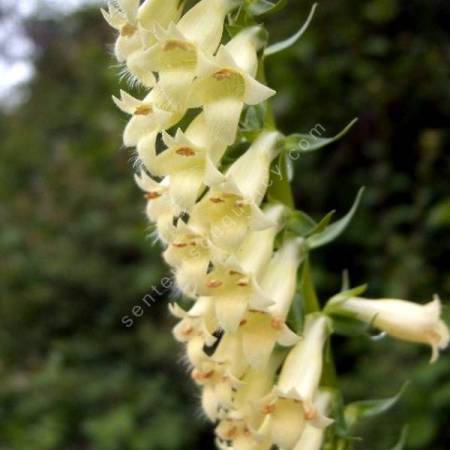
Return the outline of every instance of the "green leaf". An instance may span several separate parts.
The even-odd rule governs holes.
[[[272,165],[270,173],[269,187],[268,188],[267,195],[270,201],[277,201],[282,203],[290,208],[294,208],[294,200],[289,182],[290,179],[291,163],[284,154],[280,154],[276,161]]]
[[[350,211],[342,218],[329,226],[321,232],[309,237],[307,241],[310,248],[314,249],[322,246],[327,244],[331,242],[343,233],[350,223],[353,218],[356,211],[360,203],[364,188],[361,188],[358,193]]]
[[[405,382],[398,393],[395,396],[388,398],[376,400],[372,400],[360,401],[349,404],[345,409],[345,418],[350,427],[363,419],[370,418],[383,414],[393,407],[400,399],[409,383],[410,382]]]
[[[406,444],[406,442],[408,435],[409,430],[407,425],[405,425],[402,429],[400,437],[398,442],[397,443],[391,450],[403,450]]]
[[[315,312],[320,311],[320,307],[318,298],[312,278],[310,271],[310,264],[308,258],[306,258],[303,264],[302,272],[300,280],[299,289],[299,293],[301,297],[304,311],[305,315],[311,313]]]
[[[279,11],[285,7],[287,3],[287,0],[246,0],[246,8],[251,15],[258,16],[272,14]]]
[[[299,153],[307,153],[315,151],[340,139],[349,131],[358,120],[356,117],[340,132],[331,138],[321,137],[326,130],[323,126],[319,124],[314,127],[306,134],[292,134],[285,139],[284,145],[284,149],[288,154]]]
[[[307,19],[300,29],[292,36],[287,39],[275,44],[271,45],[265,49],[264,54],[265,56],[269,56],[275,54],[284,50],[294,45],[300,38],[308,28],[313,18],[315,11],[317,7],[317,2],[312,7],[309,15]]]

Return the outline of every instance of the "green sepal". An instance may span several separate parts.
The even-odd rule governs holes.
[[[312,219],[309,215],[304,212],[300,210],[294,210],[291,214],[286,224],[286,229],[292,232],[298,236],[306,237],[318,226],[317,222]]]
[[[351,427],[363,419],[375,417],[384,413],[391,409],[399,400],[403,394],[409,383],[410,382],[405,382],[399,391],[395,396],[383,399],[359,401],[349,404],[345,409],[344,413],[347,424]]]
[[[287,0],[245,0],[245,8],[251,15],[256,16],[260,16],[272,14],[277,12],[283,9],[287,4]]]
[[[240,125],[243,131],[253,131],[260,130],[264,128],[265,121],[264,121],[267,109],[266,103],[262,103],[257,105],[248,106],[245,111],[243,118]]]
[[[328,227],[321,232],[315,234],[308,238],[307,242],[311,249],[317,248],[327,244],[331,242],[341,235],[345,230],[350,223],[353,218],[356,211],[360,203],[364,188],[361,188],[358,193],[354,202],[350,210],[344,217],[328,226]]]
[[[296,293],[293,300],[287,319],[287,324],[290,329],[299,334],[303,328],[303,311],[302,298],[299,293]]]
[[[308,28],[313,18],[315,11],[317,7],[317,2],[312,7],[308,17],[305,22],[302,26],[295,34],[288,38],[280,42],[271,45],[267,47],[264,51],[264,56],[269,56],[277,53],[289,48],[295,44],[300,38]]]
[[[322,128],[324,133],[326,131],[324,127],[320,125],[316,125],[308,134],[303,134],[297,133],[286,137],[284,143],[284,150],[288,153],[309,153],[320,149],[342,138],[353,126],[359,119],[355,118],[341,131],[333,137],[325,138],[327,137],[321,137],[321,130]]]

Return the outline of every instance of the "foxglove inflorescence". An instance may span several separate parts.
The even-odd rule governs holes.
[[[123,91],[113,99],[119,108],[130,116],[123,138],[125,146],[135,148],[138,160],[136,181],[147,199],[146,213],[164,247],[163,258],[171,266],[179,290],[192,304],[186,309],[174,303],[169,309],[179,321],[174,329],[174,337],[184,344],[192,378],[201,390],[201,403],[206,416],[216,424],[217,446],[223,450],[268,450],[274,446],[284,450],[318,450],[322,448],[351,448],[351,442],[342,430],[346,426],[333,427],[342,406],[335,380],[328,343],[337,318],[364,322],[397,338],[432,345],[434,361],[449,341],[448,329],[440,317],[440,303],[438,299],[424,306],[398,300],[367,300],[359,297],[361,290],[345,290],[330,300],[321,312],[309,278],[308,251],[328,242],[342,231],[354,212],[329,226],[329,216],[319,223],[294,209],[289,195],[283,194],[290,181],[288,154],[300,143],[312,142],[301,135],[285,136],[276,130],[266,100],[276,93],[263,82],[263,59],[286,45],[280,44],[267,51],[267,31],[259,24],[260,16],[279,6],[276,1],[200,0],[189,8],[183,0],[118,0],[102,13],[108,22],[118,33],[114,53],[128,79],[149,91],[142,99]],[[333,140],[315,137],[314,150]]]

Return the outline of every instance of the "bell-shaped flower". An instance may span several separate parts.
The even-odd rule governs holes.
[[[137,184],[145,193],[145,197],[147,201],[146,213],[148,218],[151,222],[155,223],[159,238],[164,242],[172,241],[175,231],[173,224],[173,218],[180,213],[170,199],[168,188],[168,178],[159,183],[151,178],[142,170],[139,175],[135,175],[135,180]]]
[[[236,379],[240,379],[246,372],[249,368],[249,365],[243,356],[242,345],[242,340],[239,332],[234,333],[224,333],[212,357],[212,360],[218,363],[226,365],[231,375]]]
[[[267,416],[261,428],[261,433],[270,435],[275,445],[287,450],[292,450],[299,439],[307,422],[322,429],[332,422],[319,412],[313,401],[318,389],[322,371],[324,346],[329,334],[330,325],[329,320],[326,316],[319,314],[313,314],[306,317],[303,337],[290,352],[282,368],[277,384],[272,393],[267,396],[262,402],[262,410]]]
[[[218,417],[221,411],[225,410],[231,406],[233,393],[236,388],[240,385],[240,381],[232,376],[227,365],[211,362],[204,363],[199,367],[194,368],[191,375],[195,382],[202,387],[202,392],[201,396],[203,409],[210,420],[215,421]]]
[[[273,447],[270,439],[258,436],[251,429],[244,419],[228,417],[220,421],[215,431],[219,439],[217,445],[219,449],[234,450],[269,450]],[[228,442],[231,444],[229,447]]]
[[[121,95],[120,99],[113,96],[114,103],[124,112],[132,116],[125,129],[123,138],[125,146],[129,147],[136,146],[144,137],[151,142],[155,140],[158,132],[173,125],[179,120],[180,116],[178,112],[171,112],[162,108],[159,104],[152,91],[142,100],[137,99],[124,91],[121,91]],[[150,144],[144,142],[144,148]]]
[[[299,440],[293,450],[321,450],[324,439],[325,430],[322,428],[318,428],[308,423],[307,423]],[[319,390],[314,399],[314,404],[319,414],[323,416],[327,416],[330,410],[332,398],[332,394],[328,391],[324,390]]]
[[[170,176],[169,190],[173,201],[180,209],[187,211],[191,209],[206,184],[218,183],[223,181],[224,177],[215,166],[220,160],[225,150],[224,146],[219,144],[211,145],[208,139],[208,133],[203,116],[202,113],[194,119],[184,134],[179,128],[174,138],[163,132],[163,140],[167,150],[157,154],[154,140],[147,139],[138,145],[138,153],[148,170],[154,175],[158,177]]]
[[[210,246],[206,239],[201,235],[194,233],[182,220],[178,220],[175,230],[173,240],[169,242],[167,247],[163,254],[165,262],[176,269],[175,274],[177,285],[184,294],[192,297],[196,295],[199,285],[204,282],[210,262]]]
[[[251,31],[245,30],[227,45],[220,47],[209,69],[205,69],[204,74],[196,79],[192,87],[189,103],[190,107],[202,107],[212,136],[219,141],[231,145],[235,140],[240,118],[244,105],[255,105],[261,103],[276,93],[276,92],[254,79],[256,51],[258,50],[259,42]],[[237,47],[242,47],[242,51],[237,51]],[[253,51],[248,50],[253,44]],[[236,58],[232,54],[236,51]]]
[[[272,390],[277,370],[280,364],[279,357],[273,355],[270,360],[265,370],[261,371],[253,369],[248,370],[242,379],[241,384],[234,395],[233,404],[233,416],[244,420],[252,430],[257,430],[260,426],[265,416],[258,406],[259,402],[269,394]]]
[[[221,263],[214,261],[214,268],[206,276],[203,285],[199,287],[198,293],[212,298],[214,304],[216,316],[222,328],[228,332],[236,331],[248,309],[263,309],[269,306],[272,302],[265,294],[259,285],[258,279],[262,271],[269,262],[272,255],[275,236],[279,227],[276,225],[261,231],[253,231],[249,233],[236,253],[230,256]],[[265,214],[277,225],[285,208],[280,205],[266,207]]]
[[[273,256],[260,282],[260,287],[265,297],[271,301],[271,305],[259,310],[255,309],[247,311],[241,323],[240,329],[242,336],[244,354],[252,367],[261,370],[265,368],[275,345],[290,346],[295,344],[298,340],[298,336],[288,328],[285,322],[295,294],[298,268],[303,258],[303,239],[294,239],[286,242]]]
[[[245,153],[232,164],[226,174],[226,181],[211,188],[192,210],[189,224],[200,233],[205,234],[217,246],[226,250],[236,250],[242,242],[249,230],[262,230],[274,224],[266,217],[258,206],[264,197],[268,185],[270,165],[278,152],[277,145],[279,134],[275,132],[266,132],[261,134]]]
[[[146,50],[157,43],[155,29],[164,28],[173,22],[178,20],[181,15],[183,3],[178,0],[146,0],[139,8],[137,15],[137,22],[138,30],[141,40],[141,46],[129,55],[126,62],[128,70],[138,81],[146,87],[150,88],[154,86],[156,82],[156,78],[153,72],[146,66]]]
[[[131,72],[141,77],[153,72],[158,72],[158,82],[154,89],[158,91],[160,96],[164,96],[166,102],[172,104],[171,109],[179,110],[185,109],[192,82],[195,77],[203,73],[209,65],[207,55],[211,55],[217,48],[222,37],[225,16],[237,3],[233,0],[202,0],[184,14],[177,24],[171,23],[166,30],[161,26],[154,27],[157,43],[141,53],[137,53],[130,58],[129,65]]]
[[[138,31],[137,16],[139,4],[139,0],[117,0],[118,7],[114,5],[111,1],[108,6],[108,11],[101,9],[103,16],[109,25],[118,31],[119,35],[116,41],[114,51],[116,58],[119,62],[124,62],[132,54],[140,49],[142,45],[141,38]]]
[[[213,354],[208,361],[203,361],[192,374],[197,383],[203,385],[202,400],[202,405],[208,416],[212,421],[217,418],[220,411],[226,411],[232,407],[232,400],[234,392],[241,386],[242,382],[239,380],[248,369],[248,365],[242,355],[242,347],[240,337],[238,334],[225,333],[221,338]]]
[[[213,333],[217,328],[217,324],[208,298],[199,298],[194,305],[188,312],[184,310],[174,303],[169,305],[170,312],[180,320],[174,328],[173,333],[176,340],[186,344],[186,350],[187,358],[190,364],[195,367],[200,367],[211,360],[204,351],[204,347],[213,346],[217,339]]]
[[[436,295],[434,300],[424,305],[402,300],[392,299],[369,300],[364,298],[354,297],[341,300],[337,297],[327,305],[327,312],[334,314],[349,315],[368,323],[394,337],[405,341],[428,344],[432,347],[432,355],[431,362],[436,361],[439,355],[439,350],[443,350],[448,346],[450,338],[448,327],[441,318],[441,301]]]

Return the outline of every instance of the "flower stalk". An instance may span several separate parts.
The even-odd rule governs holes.
[[[288,43],[271,46],[267,53],[268,35],[261,23],[261,14],[267,15],[279,7],[277,2],[232,0],[199,0],[190,8],[179,0],[116,0],[102,15],[117,32],[115,55],[129,79],[148,90],[142,99],[123,91],[113,102],[130,117],[123,138],[125,146],[134,148],[138,157],[136,181],[145,194],[147,218],[155,225],[157,236],[164,247],[163,258],[172,268],[178,289],[192,303],[188,311],[173,303],[169,310],[179,320],[173,331],[175,339],[184,344],[192,378],[201,390],[201,403],[206,416],[216,424],[217,448],[232,450],[268,450],[274,446],[283,450],[318,450],[324,445],[328,448],[351,448],[350,430],[337,421],[343,413],[337,378],[329,348],[330,335],[336,331],[335,318],[342,316],[369,323],[396,338],[432,345],[434,361],[449,341],[448,329],[440,318],[439,300],[425,306],[394,300],[369,301],[361,298],[353,291],[340,293],[322,308],[311,280],[309,254],[311,250],[333,240],[343,231],[356,210],[359,198],[347,216],[330,225],[331,214],[318,223],[302,212],[296,211],[290,181],[292,170],[290,156],[299,142],[309,142],[301,135],[285,136],[278,130],[268,99],[276,93],[267,84],[264,73],[265,58],[295,42],[304,31],[304,26]],[[314,143],[315,151],[336,138],[329,138]]]

